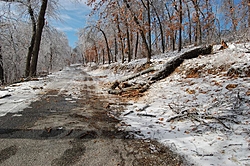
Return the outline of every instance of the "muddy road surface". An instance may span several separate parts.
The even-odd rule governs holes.
[[[84,72],[80,66],[73,66],[64,71],[57,75],[49,77],[46,87],[43,89],[44,93],[39,95],[40,99],[34,102],[26,109],[18,113],[19,117],[10,113],[0,118],[0,165],[7,166],[68,166],[72,165],[81,166],[142,166],[152,165],[154,166],[175,165],[180,165],[182,162],[180,157],[170,151],[165,147],[153,141],[134,139],[127,133],[117,130],[116,126],[120,121],[107,115],[112,108],[122,112],[122,106],[108,107],[108,103],[119,103],[119,99],[112,96],[108,96],[101,91],[100,82],[98,82],[98,77],[93,77]]]

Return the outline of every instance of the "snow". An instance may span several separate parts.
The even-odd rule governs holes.
[[[37,95],[42,92],[41,87],[43,87],[44,83],[43,79],[39,81],[32,81],[20,83],[13,84],[9,86],[3,87],[1,88],[0,93],[0,116],[4,116],[8,113],[17,113],[28,107],[32,101],[35,101],[39,99]],[[14,116],[22,116],[18,114],[17,114]]]
[[[118,117],[122,122],[118,125],[120,130],[128,131],[137,138],[148,139],[154,139],[169,147],[173,150],[184,156],[191,164],[207,166],[214,165],[220,166],[225,165],[235,166],[238,165],[250,165],[250,79],[249,75],[250,57],[250,53],[245,53],[250,46],[250,43],[242,44],[228,43],[229,48],[221,51],[214,51],[214,54],[203,56],[193,59],[185,60],[183,64],[170,76],[151,85],[150,89],[142,97],[125,101],[132,104],[127,105],[124,112]],[[25,108],[29,107],[30,103],[37,100],[50,89],[54,89],[58,90],[58,95],[63,92],[69,95],[64,99],[72,102],[76,99],[81,96],[80,90],[80,86],[83,82],[90,85],[94,82],[96,84],[102,84],[103,86],[98,92],[106,93],[107,89],[111,83],[124,77],[130,75],[146,62],[146,58],[123,64],[115,63],[108,65],[96,66],[92,63],[90,67],[83,67],[79,65],[68,67],[61,71],[35,81],[18,83],[0,88],[0,116],[4,116],[8,113],[14,113],[13,116],[22,116],[21,111]],[[174,52],[167,54],[163,54],[153,57],[151,66],[158,70],[168,61],[181,53]],[[141,78],[137,78],[131,81],[137,82],[147,78],[147,74]],[[76,74],[83,71],[89,75]],[[218,50],[219,46],[215,46],[214,49]],[[88,78],[91,77],[92,81]]]
[[[124,113],[119,117],[122,121],[119,126],[121,130],[129,131],[133,135],[138,138],[157,140],[185,157],[191,164],[207,166],[214,165],[221,166],[228,165],[232,166],[237,165],[250,165],[250,124],[249,120],[250,116],[250,80],[249,76],[250,56],[245,47],[249,48],[250,42],[246,45],[240,44],[229,43],[229,48],[221,51],[214,51],[214,54],[203,56],[193,59],[185,60],[183,64],[172,74],[166,78],[153,84],[143,97],[129,101],[133,105],[128,105]],[[121,72],[114,75],[112,66],[110,68],[102,71],[99,69],[90,72],[92,73],[105,74],[109,79],[105,81],[113,82],[133,73],[132,69],[125,73]],[[162,62],[166,62],[181,53],[175,53],[160,55],[152,59],[153,63],[158,69],[162,67]],[[241,71],[237,77],[226,75],[232,69],[237,69]],[[136,68],[141,62],[136,61],[124,65]],[[183,119],[171,120],[170,119],[177,116],[185,116]],[[218,50],[219,46],[215,46],[214,49]],[[192,71],[197,71],[197,73],[192,73]],[[132,81],[140,81],[138,79]]]

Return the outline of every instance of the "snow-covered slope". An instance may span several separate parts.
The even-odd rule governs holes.
[[[214,51],[214,54],[206,55],[193,59],[185,60],[183,64],[177,68],[175,72],[166,78],[153,84],[143,97],[139,98],[134,98],[129,101],[132,105],[127,106],[126,111],[119,117],[123,122],[118,126],[123,130],[129,131],[136,137],[154,139],[170,147],[175,151],[185,156],[191,164],[200,165],[222,165],[250,165],[250,54],[246,53],[250,47],[250,43],[246,44],[239,44],[229,43],[229,48],[221,51]],[[100,76],[102,72],[106,76],[105,82],[113,81],[132,73],[134,69],[144,63],[144,61],[137,61],[124,65],[128,68],[119,72],[112,67],[108,67],[90,72]],[[165,62],[172,58],[176,53],[164,54],[154,58],[152,63],[160,67]],[[213,50],[218,50],[219,46],[215,46]],[[124,66],[120,66],[119,69],[124,69]]]

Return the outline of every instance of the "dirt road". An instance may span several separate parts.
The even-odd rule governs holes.
[[[115,166],[119,165],[124,166],[171,165],[180,165],[181,161],[180,157],[170,151],[165,147],[153,141],[132,139],[128,134],[117,130],[115,126],[120,122],[116,119],[108,116],[107,114],[113,107],[106,107],[110,101],[119,103],[119,99],[112,96],[103,95],[99,87],[98,78],[93,77],[82,71],[80,66],[74,66],[54,77],[50,77],[43,94],[40,95],[40,100],[34,102],[27,108],[16,116],[9,114],[0,118],[0,165],[7,166],[66,166],[70,165],[89,166]],[[122,110],[122,106],[117,106],[116,109]]]

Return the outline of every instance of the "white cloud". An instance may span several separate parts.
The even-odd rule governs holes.
[[[69,15],[65,13],[60,13],[62,14],[59,14],[60,19],[65,20],[71,20],[72,19]]]
[[[74,31],[77,32],[77,29],[73,28],[74,27],[65,26],[61,27],[57,26],[56,29],[60,31],[66,32],[70,32]]]
[[[81,10],[83,11],[90,10],[90,6],[89,8],[86,4],[87,1],[85,0],[69,0],[71,1],[67,0],[60,0],[60,4],[61,8],[67,10],[72,11]]]

